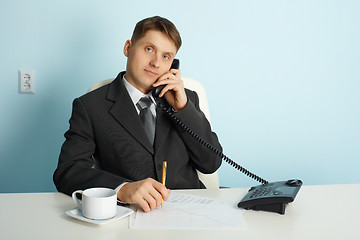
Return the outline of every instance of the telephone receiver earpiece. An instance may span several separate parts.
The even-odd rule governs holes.
[[[159,95],[162,90],[165,86],[166,85],[162,85],[158,87],[157,87],[152,90],[152,94],[155,99],[158,98]],[[179,59],[174,59],[170,68],[171,69],[179,69],[180,65],[180,63]]]
[[[180,63],[179,59],[174,59],[170,68],[171,69],[179,69],[180,65]]]

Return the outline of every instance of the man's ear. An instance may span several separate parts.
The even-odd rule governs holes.
[[[125,43],[123,51],[124,55],[127,57],[129,56],[129,52],[132,45],[132,44],[131,40],[127,40]]]

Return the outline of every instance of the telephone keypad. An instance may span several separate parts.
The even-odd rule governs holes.
[[[281,191],[278,191],[274,189],[271,187],[265,187],[267,188],[263,188],[255,190],[250,196],[250,198],[254,198],[259,197],[266,196],[271,194],[275,196],[283,194]]]
[[[258,189],[250,195],[250,198],[258,197],[262,196],[266,196],[267,195],[271,192],[273,188],[269,187],[263,187],[265,188]]]

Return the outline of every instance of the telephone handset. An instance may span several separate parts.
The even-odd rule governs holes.
[[[162,103],[158,97],[161,91],[166,86],[162,85],[152,90],[152,94],[155,99],[157,106],[161,109],[173,120],[181,127],[182,131],[187,133],[202,145],[207,148],[216,155],[222,158],[226,162],[236,169],[248,176],[261,183],[262,184],[251,188],[242,200],[238,203],[238,207],[246,209],[259,210],[271,212],[276,212],[281,214],[285,214],[285,210],[286,204],[293,201],[302,185],[302,180],[292,179],[287,181],[273,182],[269,182],[247,170],[229,158],[219,150],[210,144],[194,132],[177,118],[174,114],[172,109]],[[170,69],[179,69],[180,63],[178,59],[175,58]]]
[[[166,85],[162,85],[157,87],[152,90],[152,94],[155,99],[157,99],[160,93],[165,86]],[[171,69],[179,69],[180,65],[180,61],[178,59],[174,59],[170,68]]]

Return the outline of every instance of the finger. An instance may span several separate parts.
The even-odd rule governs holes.
[[[179,70],[173,69],[171,70],[170,71],[165,73],[158,78],[157,82],[162,81],[168,79],[175,79],[181,81],[181,72]]]
[[[166,79],[158,79],[157,82],[156,81],[153,85],[153,87],[157,87],[157,86],[169,84],[170,79],[164,78]]]
[[[152,209],[161,205],[161,200],[162,202],[163,198],[160,192],[154,188],[153,190],[149,192],[149,193],[151,197],[154,202],[152,202],[154,205],[155,206],[151,205],[151,207]]]
[[[149,178],[147,180],[146,178],[147,191],[144,198],[148,203],[148,204],[150,207],[150,209],[153,209],[160,205],[162,200],[162,196],[155,187],[156,186],[162,185],[157,181],[153,179]]]
[[[151,210],[155,209],[157,205],[156,201],[152,195],[150,194],[146,194],[148,195],[144,196],[144,201],[145,199],[150,209]]]
[[[162,90],[159,95],[159,97],[163,97],[168,91],[176,91],[176,86],[170,85],[172,84],[167,84]]]
[[[152,188],[149,192],[154,198],[155,199],[160,201],[164,198],[162,197],[166,197],[167,196],[164,196],[169,194],[169,189],[168,189],[161,183],[153,179],[151,179]]]
[[[134,200],[132,204],[138,204],[143,211],[146,212],[150,212],[150,210],[151,210],[149,205],[147,201],[146,201],[142,195],[138,195]]]
[[[162,199],[164,199],[164,201],[167,201],[168,198],[170,193],[170,190],[168,189],[162,184],[158,182],[156,182],[155,184],[154,182],[154,187],[159,194],[160,194]]]
[[[163,197],[164,201],[167,201],[169,197],[171,190],[169,189],[164,189],[161,193],[161,194]]]
[[[155,201],[156,207],[160,206],[163,199],[163,197],[161,193],[156,189],[154,188],[150,193],[150,194],[153,198]]]
[[[142,208],[144,212],[149,212],[151,210],[149,205],[147,201],[143,198],[141,198],[137,201],[135,202]]]
[[[159,86],[160,85],[168,84],[169,82],[167,81],[174,81],[179,82],[180,80],[176,78],[176,76],[169,74],[171,75],[164,75],[158,78],[158,80],[152,85],[155,87]]]
[[[179,78],[181,78],[181,71],[178,69],[170,69],[169,73],[170,73],[178,77]]]

